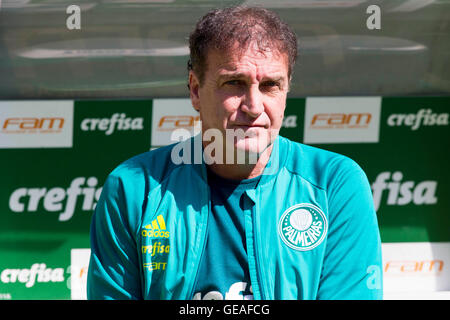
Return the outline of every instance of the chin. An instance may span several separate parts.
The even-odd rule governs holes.
[[[271,143],[271,142],[266,139],[256,138],[245,138],[247,139],[242,139],[237,141],[235,144],[235,149],[239,151],[251,154],[255,154],[259,155],[264,152]]]

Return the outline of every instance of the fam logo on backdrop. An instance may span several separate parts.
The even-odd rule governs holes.
[[[87,277],[90,259],[90,255],[91,251],[89,248],[78,248],[76,249],[71,249],[71,255],[70,253],[71,261],[70,271],[71,275],[70,279],[71,299],[74,300],[87,300]]]
[[[450,242],[404,242],[402,243],[382,243],[382,254],[384,278],[384,290],[386,293],[395,292],[423,293],[437,291],[450,291]]]
[[[317,143],[375,143],[379,141],[380,112],[381,112],[381,97],[314,97],[306,99],[304,130],[304,142],[312,144]]]
[[[73,143],[73,101],[52,101],[40,100],[38,101],[0,101],[0,148],[71,148]]]
[[[201,124],[199,114],[192,106],[190,99],[153,99],[152,118],[152,123],[151,144],[152,148],[172,144],[180,140],[175,139],[172,135],[173,132],[178,129],[183,129],[190,134],[191,137],[200,132]]]

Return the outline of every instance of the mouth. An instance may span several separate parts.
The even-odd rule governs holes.
[[[233,131],[232,135],[236,135],[242,139],[247,139],[251,138],[251,139],[265,135],[267,127],[263,125],[247,124],[240,124],[238,125],[233,125],[231,130]]]
[[[267,126],[265,125],[246,124],[236,124],[238,125],[233,125],[232,128],[237,129],[243,129],[245,131],[251,129],[267,129]]]

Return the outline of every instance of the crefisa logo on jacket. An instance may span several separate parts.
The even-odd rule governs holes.
[[[292,206],[285,211],[281,217],[278,224],[278,232],[283,242],[291,248],[300,251],[307,251],[315,248],[322,242],[326,235],[328,226],[326,218],[323,212],[318,207],[311,204],[303,203]]]

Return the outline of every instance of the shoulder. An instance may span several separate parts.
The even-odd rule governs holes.
[[[166,146],[139,154],[119,164],[110,174],[108,178],[114,180],[119,180],[123,183],[125,183],[131,187],[134,185],[136,187],[145,182],[155,182],[155,183],[163,181],[177,166],[171,160],[171,151],[175,144]]]
[[[142,219],[142,214],[148,204],[148,196],[151,190],[156,189],[169,177],[176,167],[170,160],[170,152],[174,145],[163,147],[137,155],[123,162],[114,169],[108,176],[102,188],[102,192],[96,210],[97,215],[111,215],[114,211],[123,224],[129,227],[130,232],[136,234]]]
[[[131,204],[134,209],[136,209],[143,205],[146,201],[147,196],[151,190],[160,187],[165,180],[170,178],[171,174],[181,165],[176,165],[170,160],[171,151],[174,145],[170,145],[139,154],[119,164],[108,176],[104,184],[101,197],[106,201],[112,201],[124,205],[129,209]]]
[[[286,138],[282,138],[288,147],[286,150],[287,154],[287,159],[285,165],[288,170],[292,173],[300,176],[314,185],[324,190],[328,189],[333,182],[341,178],[342,175],[356,175],[366,177],[360,166],[352,159],[344,155],[315,147],[292,141]]]

